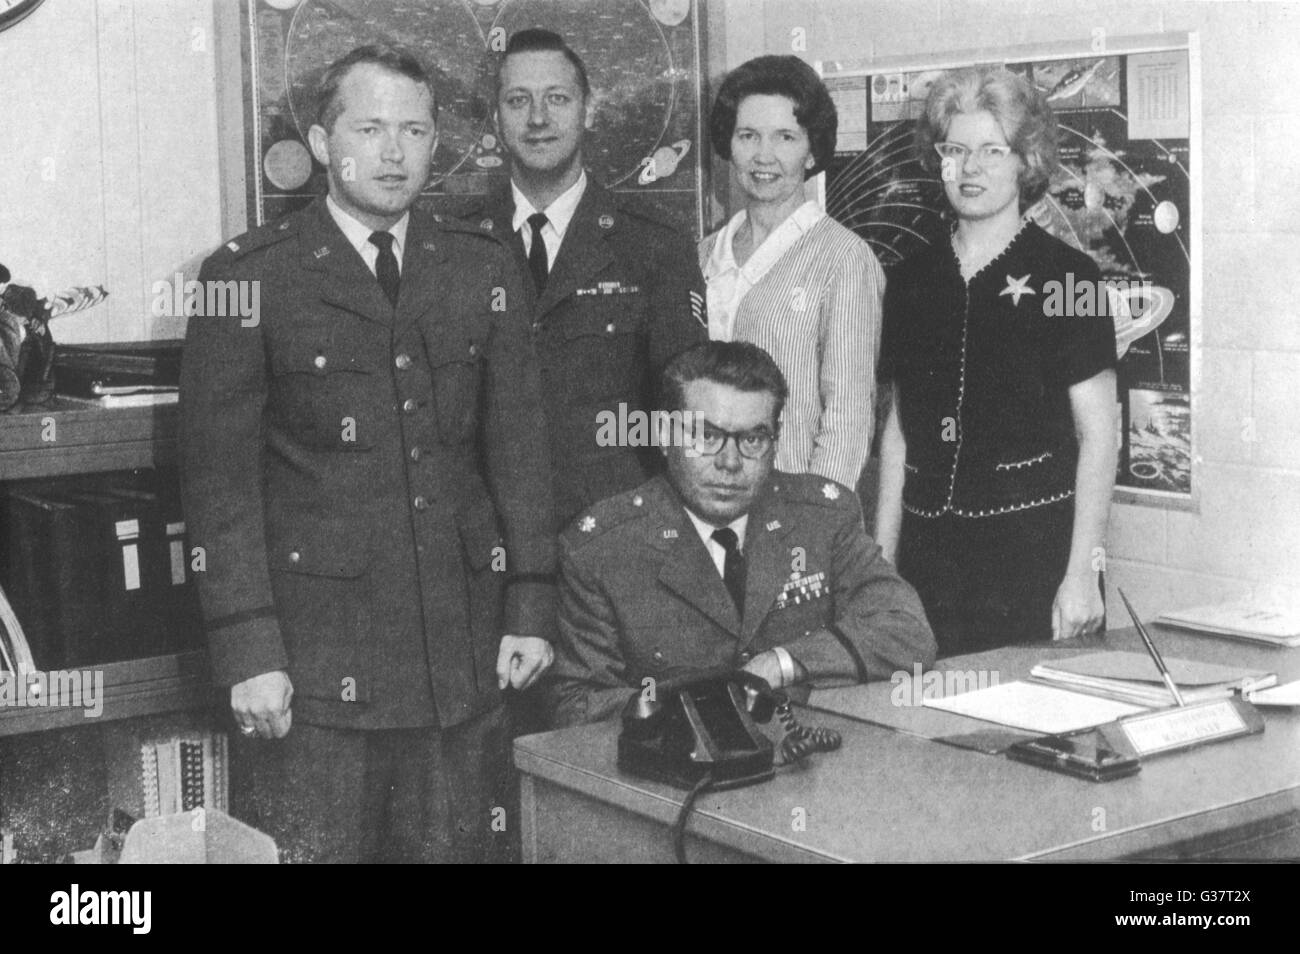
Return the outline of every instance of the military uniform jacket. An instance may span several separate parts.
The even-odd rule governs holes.
[[[674,355],[707,338],[703,282],[692,240],[670,228],[617,206],[612,194],[590,178],[569,225],[542,295],[537,296],[530,280],[525,280],[542,378],[543,398],[552,439],[557,519],[564,524],[586,507],[612,494],[635,487],[661,468],[657,448],[611,444],[599,433],[602,411],[619,421],[620,405],[629,412],[653,409],[658,372]],[[521,237],[512,228],[515,203],[508,183],[465,219],[511,243],[523,275],[529,275]]]
[[[567,531],[561,541],[560,640],[550,682],[558,725],[571,725],[615,715],[645,677],[659,678],[683,667],[741,666],[759,652],[783,645],[817,685],[889,678],[894,672],[932,663],[937,648],[917,595],[898,575],[864,531],[857,495],[824,477],[775,472],[749,515],[744,548],[747,566],[745,613],[742,621],[705,546],[672,486],[662,476],[596,505]]]
[[[486,234],[412,210],[403,256],[399,302],[392,308],[369,269],[333,221],[323,201],[232,241],[205,262],[201,282],[260,282],[260,320],[250,326],[236,318],[197,315],[189,319],[181,386],[183,487],[187,520],[207,565],[197,577],[214,675],[222,686],[284,668],[294,684],[294,717],[318,724],[360,728],[455,724],[498,703],[495,664],[502,632],[551,637],[554,617],[554,550],[548,457],[535,362],[523,313],[521,281],[506,247]]]

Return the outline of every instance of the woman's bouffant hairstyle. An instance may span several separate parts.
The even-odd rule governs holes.
[[[929,92],[922,117],[916,126],[916,141],[922,165],[936,175],[942,163],[932,147],[946,138],[952,119],[956,114],[986,111],[997,120],[1010,146],[1025,164],[1020,175],[1020,207],[1022,212],[1043,197],[1057,165],[1058,124],[1044,94],[1024,78],[1004,68],[980,67],[950,71],[935,81]]]
[[[710,138],[714,152],[725,161],[731,160],[731,139],[734,133],[739,105],[746,97],[756,95],[780,95],[793,101],[795,118],[808,135],[814,164],[805,174],[807,178],[822,172],[834,154],[838,121],[835,106],[824,84],[813,68],[794,55],[765,55],[747,61],[727,75],[719,88],[709,119]]]

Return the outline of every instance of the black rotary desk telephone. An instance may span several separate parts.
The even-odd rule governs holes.
[[[696,798],[704,791],[741,787],[773,778],[776,747],[757,725],[777,716],[785,730],[780,749],[783,764],[792,764],[817,751],[834,751],[842,744],[839,734],[829,729],[802,726],[794,716],[788,698],[759,677],[742,670],[719,668],[678,672],[657,681],[648,681],[627,703],[622,714],[622,731],[618,743],[618,768],[633,775],[689,789],[673,829],[673,848],[678,861],[685,862],[683,841],[686,823]]]

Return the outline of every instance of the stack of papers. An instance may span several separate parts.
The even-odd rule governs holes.
[[[1157,618],[1157,622],[1207,633],[1283,647],[1300,647],[1300,610],[1260,606],[1250,600],[1233,603],[1213,605],[1163,613]]]
[[[1175,702],[1152,659],[1145,653],[1111,651],[1091,654],[1035,665],[1030,674],[1032,679],[1075,691],[1149,708],[1172,706]],[[1276,684],[1277,674],[1171,658],[1165,662],[1185,702],[1192,703],[1230,697],[1233,693],[1247,688],[1260,689]]]

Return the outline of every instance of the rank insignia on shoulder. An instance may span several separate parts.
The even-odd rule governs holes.
[[[707,321],[705,313],[705,304],[703,296],[698,291],[690,290],[688,293],[691,311],[694,319],[701,324],[707,327]]]
[[[590,515],[586,515],[580,522],[579,527],[580,532],[588,533],[593,532],[596,526],[596,521],[594,517]]]
[[[238,242],[232,240],[225,245],[232,252],[238,252],[240,247]]]
[[[822,494],[829,500],[833,501],[838,499],[840,495],[840,490],[835,484],[828,482],[822,487]]]
[[[604,214],[599,217],[598,222],[599,228],[607,230],[613,228],[615,221],[613,216],[609,214]]]

